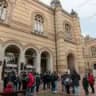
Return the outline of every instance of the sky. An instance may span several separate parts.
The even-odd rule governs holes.
[[[82,33],[84,36],[89,35],[92,37],[96,38],[96,0],[60,0],[64,10],[69,11],[67,12],[71,12],[72,9],[74,9],[78,14],[80,18],[81,29]],[[45,3],[46,4],[50,5],[51,0],[40,0],[40,1]]]

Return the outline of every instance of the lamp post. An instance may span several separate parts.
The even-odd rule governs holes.
[[[2,69],[2,80],[4,77],[5,70],[6,64],[6,60],[4,58]]]

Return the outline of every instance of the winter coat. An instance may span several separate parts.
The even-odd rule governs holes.
[[[79,83],[80,79],[80,75],[76,73],[71,75],[72,81],[72,85],[75,86],[79,86],[80,84]]]
[[[71,86],[72,84],[72,80],[70,75],[66,74],[66,76],[63,80],[63,84],[66,86]]]
[[[31,72],[30,74],[29,72],[28,77],[27,87],[32,88],[32,86],[33,86],[35,82],[35,78]]]
[[[51,80],[51,78],[50,74],[46,74],[46,80],[48,84]]]
[[[94,84],[94,76],[90,74],[88,77],[88,80],[89,84]]]
[[[40,75],[36,75],[36,86],[39,86],[40,84]]]
[[[55,86],[55,82],[58,81],[59,77],[57,76],[59,75],[53,74],[51,76],[51,84]]]
[[[12,75],[11,77],[10,75],[10,81],[15,85],[17,85],[16,79],[16,75]]]
[[[4,77],[4,81],[3,85],[4,83],[4,87],[5,89],[8,82],[8,77]]]
[[[4,88],[4,93],[10,93],[14,92],[14,89],[12,83],[8,83],[5,89]]]
[[[84,77],[82,81],[82,84],[84,89],[88,89],[89,85],[87,77]]]

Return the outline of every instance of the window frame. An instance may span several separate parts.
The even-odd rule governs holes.
[[[5,20],[6,22],[7,15],[8,3],[6,0],[4,0],[0,2],[0,9],[1,7],[0,12],[0,21],[4,22]]]
[[[38,14],[36,14],[34,18],[34,32],[41,33],[45,32],[44,31],[44,19],[42,15]]]
[[[63,26],[64,26],[64,31],[65,39],[69,40],[70,42],[73,38],[72,33],[72,27],[70,23],[69,22],[65,22]],[[67,28],[69,25],[69,28],[66,32],[66,25],[68,25]],[[68,30],[69,30],[69,31],[68,32]]]
[[[95,46],[91,46],[91,55],[92,57],[96,57],[96,47]]]

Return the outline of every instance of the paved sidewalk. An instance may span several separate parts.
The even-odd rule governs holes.
[[[60,94],[60,96],[64,96],[64,92],[62,92],[62,88],[60,83],[59,81],[58,88],[58,94]],[[52,91],[48,90],[43,91],[42,89],[42,85],[40,91],[38,94],[46,94],[46,96],[47,96],[47,93],[52,93],[50,92]],[[81,90],[80,95],[82,96],[86,96],[84,95],[84,91],[82,87],[82,85],[80,89],[81,89],[80,92]],[[3,88],[2,87],[3,84],[1,80],[0,82],[0,91],[1,93]],[[90,95],[88,96],[96,96],[96,94],[92,95],[94,94],[91,94],[91,89],[90,91]],[[95,92],[96,90],[96,83],[95,85]],[[89,87],[89,89],[90,89],[90,88]]]
[[[61,96],[67,96],[63,93],[65,92],[62,92],[62,88],[60,82],[58,85],[58,94],[61,94],[60,95]],[[40,94],[46,94],[46,96],[47,96],[47,93],[51,93],[51,91],[50,90],[46,90],[44,91],[41,89],[39,93]],[[80,94],[81,96],[85,96],[84,90],[83,89],[81,84],[80,89]],[[96,92],[95,94],[91,94],[91,89],[89,88],[90,93],[89,96],[96,96]],[[96,91],[96,83],[95,85],[95,93]],[[73,95],[72,95],[70,96],[75,96]],[[56,95],[58,96],[60,96],[58,95]],[[48,96],[49,96],[49,95],[48,94]]]

